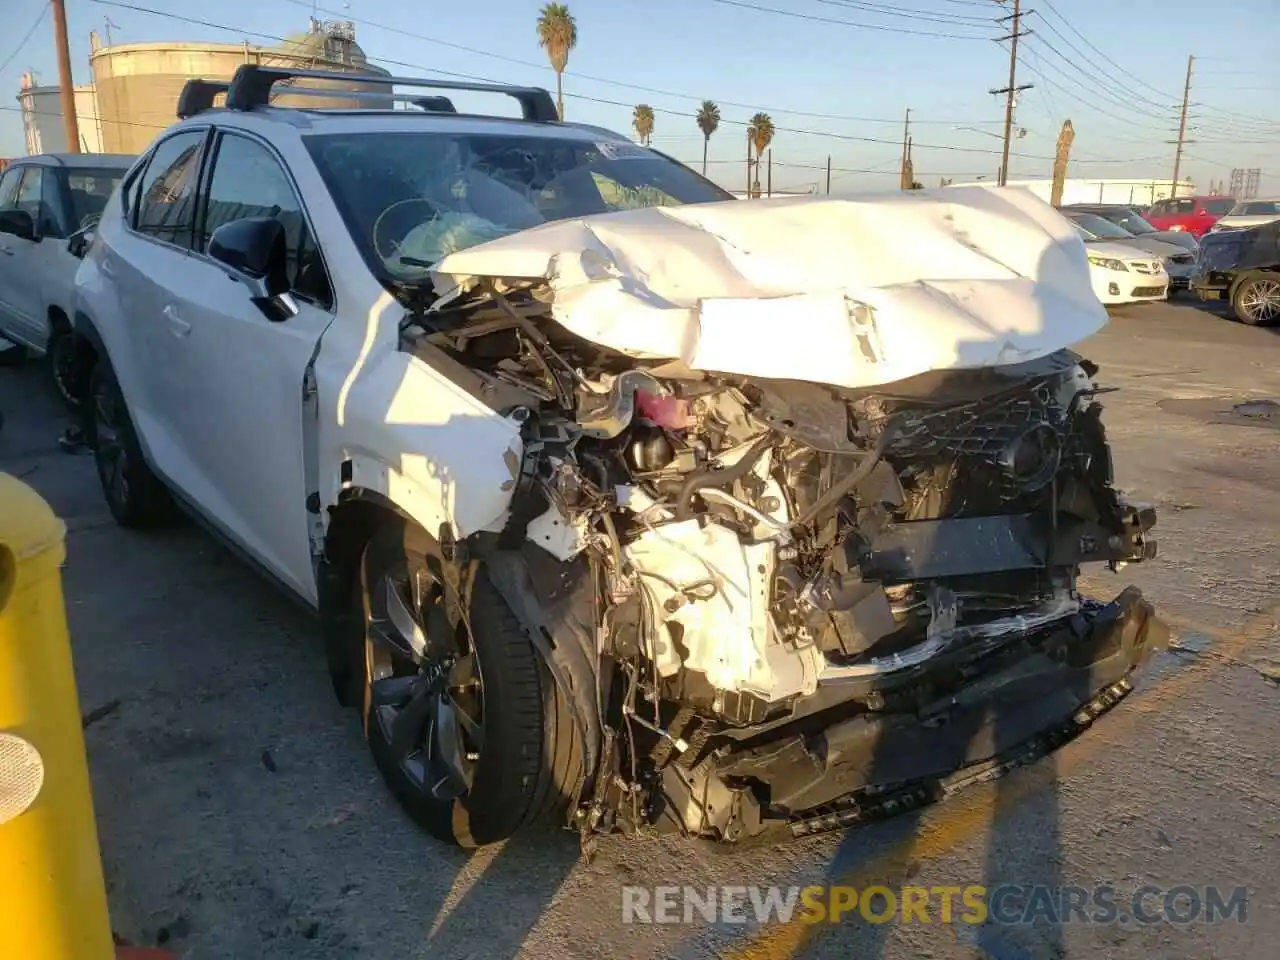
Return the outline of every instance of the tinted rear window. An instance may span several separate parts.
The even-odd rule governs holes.
[[[1217,200],[1208,200],[1203,203],[1204,209],[1211,214],[1218,216],[1226,215],[1232,209],[1235,203],[1232,198]]]

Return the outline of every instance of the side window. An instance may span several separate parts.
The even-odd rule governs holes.
[[[301,204],[279,160],[264,146],[245,137],[224,133],[220,139],[207,192],[207,204],[200,224],[197,249],[204,250],[212,233],[223,224],[251,217],[274,217],[284,225],[288,247],[288,278],[294,293],[324,306],[332,304],[331,290],[317,246],[304,217]]]
[[[0,178],[0,209],[13,208],[13,201],[17,191],[18,185],[22,177],[23,167],[14,166],[6,170]]]
[[[45,181],[53,179],[52,175],[39,166],[27,166],[13,204],[15,208],[25,211],[29,214],[36,226],[37,235],[57,237],[60,233],[54,208],[45,201]]]
[[[1208,213],[1215,216],[1224,216],[1229,213],[1233,206],[1235,205],[1234,200],[1227,199],[1225,200],[1210,200],[1205,202],[1203,206]]]
[[[1181,215],[1194,213],[1197,202],[1193,199],[1180,199],[1173,202],[1174,209],[1174,213]]]
[[[205,131],[190,131],[177,134],[158,145],[139,183],[139,191],[133,218],[134,229],[143,234],[182,247],[191,248],[201,152]]]
[[[1158,201],[1152,205],[1149,211],[1149,216],[1165,216],[1168,212],[1168,204],[1164,201]]]

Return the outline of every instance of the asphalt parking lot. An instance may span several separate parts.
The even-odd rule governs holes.
[[[0,370],[0,469],[20,476],[43,494],[69,526],[65,590],[83,708],[97,717],[86,733],[114,926],[126,938],[204,960],[279,958],[749,957],[858,958],[981,957],[996,960],[1060,958],[1271,958],[1280,935],[1280,410],[1255,401],[1280,398],[1280,331],[1248,328],[1185,304],[1124,309],[1081,350],[1102,366],[1098,380],[1121,389],[1103,398],[1121,486],[1158,506],[1160,559],[1116,574],[1092,573],[1087,587],[1108,599],[1128,583],[1138,584],[1172,626],[1174,648],[1142,672],[1136,693],[1051,759],[917,814],[850,833],[765,850],[720,852],[676,839],[607,841],[589,867],[581,865],[575,837],[551,831],[471,855],[442,847],[414,829],[383,791],[354,719],[333,701],[314,623],[192,525],[142,536],[114,527],[99,491],[91,458],[61,453],[55,441],[65,422],[37,366]],[[1141,887],[1248,888],[1244,915],[1221,921],[1014,923],[869,922],[853,911],[840,924],[623,924],[623,886],[828,883],[857,886],[1113,886],[1122,905]]]

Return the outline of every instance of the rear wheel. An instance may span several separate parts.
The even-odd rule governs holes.
[[[1280,321],[1280,279],[1260,278],[1243,281],[1233,294],[1232,305],[1236,317],[1244,323],[1252,325],[1270,325]]]
[[[139,528],[160,525],[172,515],[172,504],[167,489],[146,464],[126,405],[109,360],[104,356],[98,359],[89,375],[88,394],[90,409],[85,420],[101,486],[113,517],[122,527]]]
[[[427,563],[421,530],[396,524],[381,529],[365,547],[356,584],[365,734],[377,766],[397,800],[416,822],[439,840],[469,847],[500,841],[561,805],[581,769],[580,749],[572,718],[543,659],[482,569],[477,574],[471,602],[471,629],[453,629],[446,613],[443,587]]]

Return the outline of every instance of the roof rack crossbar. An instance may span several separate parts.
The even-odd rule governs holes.
[[[178,119],[185,119],[212,108],[216,95],[229,93],[231,84],[227,81],[212,81],[201,79],[191,79],[186,82],[179,97],[176,114]]]
[[[543,122],[560,120],[555,105],[548,91],[542,88],[394,76],[326,71],[298,70],[280,67],[246,64],[239,67],[231,81],[226,103],[229,109],[246,110],[269,105],[272,85],[301,78],[349,83],[365,83],[383,86],[413,86],[439,89],[506,94],[519,102],[525,120]]]

